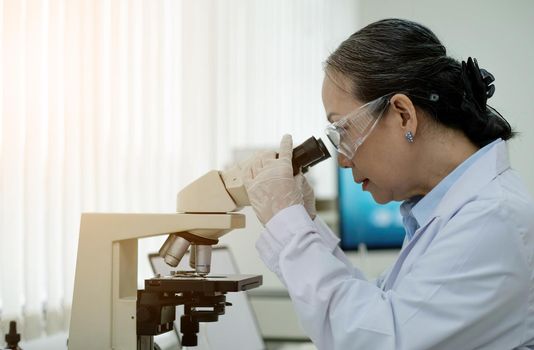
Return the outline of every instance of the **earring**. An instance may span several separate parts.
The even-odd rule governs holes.
[[[409,143],[413,143],[414,141],[414,136],[411,131],[407,131],[409,132],[406,132],[405,137]]]

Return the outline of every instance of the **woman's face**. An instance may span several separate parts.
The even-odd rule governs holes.
[[[338,153],[338,162],[341,167],[351,168],[354,181],[362,185],[363,190],[370,192],[376,202],[382,204],[394,200],[398,201],[407,199],[417,194],[413,177],[413,169],[415,162],[413,149],[405,137],[406,130],[417,128],[413,126],[414,119],[410,120],[409,110],[403,111],[406,95],[394,95],[390,101],[390,105],[375,128],[357,149],[353,158],[349,159]],[[330,73],[325,75],[322,91],[323,102],[329,122],[334,122],[339,120],[349,113],[362,106],[365,102],[356,100],[350,93],[350,85],[345,77],[339,74],[334,75]]]

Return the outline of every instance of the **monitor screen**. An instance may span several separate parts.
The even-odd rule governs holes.
[[[404,239],[405,233],[399,209],[400,202],[392,202],[382,205],[376,203],[369,192],[365,192],[361,189],[361,185],[355,183],[352,174],[351,169],[338,168],[339,223],[341,242],[341,248],[345,250],[356,250],[360,244],[364,244],[369,249],[387,249],[392,248],[396,249],[400,248]]]

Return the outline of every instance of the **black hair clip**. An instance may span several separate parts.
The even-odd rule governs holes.
[[[473,100],[481,111],[485,111],[488,98],[492,97],[495,91],[495,86],[491,84],[496,80],[491,73],[484,69],[480,69],[476,60],[469,57],[467,61],[468,62],[462,61],[462,65],[461,76],[463,84],[465,88],[465,97]]]
[[[495,91],[495,86],[492,84],[495,80],[494,76],[491,73],[484,69],[480,69],[480,71],[481,75],[486,87],[486,94],[488,99],[492,97]]]

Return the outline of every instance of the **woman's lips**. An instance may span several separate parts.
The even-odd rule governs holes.
[[[365,191],[368,185],[369,181],[369,179],[365,178],[358,178],[360,179],[355,179],[355,182],[358,184],[362,184],[362,189]]]

